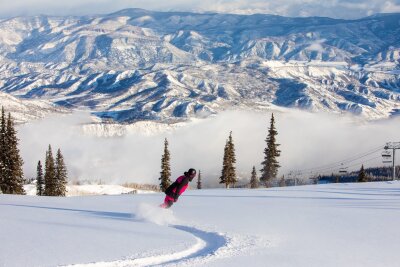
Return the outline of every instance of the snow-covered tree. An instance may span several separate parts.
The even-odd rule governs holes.
[[[54,158],[52,153],[52,149],[50,144],[46,153],[45,167],[45,171],[44,178],[45,186],[44,195],[47,196],[55,196],[56,194],[56,174]]]
[[[234,185],[237,181],[236,176],[236,171],[235,164],[236,162],[235,149],[232,136],[232,132],[230,132],[230,134],[224,149],[223,166],[220,178],[220,182],[218,183],[225,184],[226,188],[229,188],[230,185]]]
[[[42,166],[41,161],[38,161],[37,169],[36,184],[37,192],[35,193],[39,196],[45,195],[44,194],[44,183],[43,170]]]
[[[56,183],[55,190],[55,195],[58,196],[65,196],[66,194],[67,174],[67,169],[65,164],[63,155],[62,154],[60,149],[58,149],[56,157],[55,166],[55,179]]]
[[[171,174],[170,163],[170,153],[168,149],[168,142],[167,138],[165,138],[164,145],[164,152],[162,156],[161,162],[161,166],[160,179],[159,177],[160,183],[160,188],[164,193],[171,183],[170,178]]]
[[[276,137],[278,133],[275,127],[275,121],[274,116],[272,113],[270,124],[270,126],[266,140],[267,146],[264,151],[264,160],[262,163],[263,168],[261,170],[261,176],[260,180],[264,183],[267,188],[270,184],[271,180],[276,178],[278,171],[278,169],[280,166],[276,158],[279,157],[281,152],[278,148],[279,144],[276,143]]]

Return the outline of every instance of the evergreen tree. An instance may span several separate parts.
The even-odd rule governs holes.
[[[37,192],[36,194],[39,196],[45,195],[44,194],[44,183],[43,170],[42,166],[41,161],[38,161],[37,170],[36,182]]]
[[[286,186],[286,182],[284,177],[283,175],[279,182],[279,187],[285,187]]]
[[[199,169],[198,178],[197,185],[197,189],[202,189],[201,175],[201,171]]]
[[[52,149],[50,144],[47,153],[46,151],[45,169],[45,173],[44,178],[45,186],[44,195],[47,196],[55,196],[56,194],[56,174],[54,158],[52,153]]]
[[[0,128],[0,191],[5,193],[7,190],[5,182],[5,172],[6,166],[5,168],[6,160],[6,120],[4,107],[2,107],[1,115]]]
[[[67,169],[65,164],[63,155],[62,154],[60,149],[58,149],[56,157],[55,166],[55,179],[56,183],[55,190],[55,195],[58,196],[65,196],[66,194],[67,174]]]
[[[230,132],[229,141],[228,139],[229,149],[229,158],[231,163],[229,179],[231,184],[234,185],[237,183],[236,169],[235,165],[236,161],[235,148],[233,141],[232,134],[232,132]]]
[[[225,184],[227,188],[228,186],[228,185],[226,177],[228,162],[228,142],[227,140],[224,149],[223,163],[222,172],[220,178],[220,184]]]
[[[222,172],[220,179],[220,183],[223,184],[223,182],[228,189],[230,185],[234,185],[237,181],[236,176],[236,169],[234,165],[236,162],[235,150],[232,136],[232,132],[230,132],[230,134],[225,146],[224,151],[223,165]]]
[[[14,126],[14,123],[11,117],[11,114],[9,113],[5,129],[5,133],[4,144],[2,144],[3,155],[4,159],[2,161],[2,175],[3,193],[12,194],[25,194],[23,186],[24,180],[22,167],[23,163],[18,147],[18,142],[17,133]]]
[[[160,181],[160,188],[164,193],[171,183],[170,178],[171,174],[170,163],[170,153],[168,149],[168,142],[166,138],[165,137],[164,148],[164,153],[161,160],[161,170],[160,175],[161,175],[159,179]]]
[[[264,160],[262,163],[263,168],[261,170],[262,174],[260,180],[264,183],[266,187],[269,187],[271,180],[276,178],[278,171],[278,169],[280,166],[276,158],[279,157],[281,152],[278,148],[279,144],[276,143],[276,136],[278,133],[275,127],[275,122],[274,115],[272,114],[267,138],[266,140],[267,146],[264,151]]]
[[[250,184],[250,188],[258,188],[259,184],[258,177],[257,179],[257,174],[255,166],[253,166],[253,171],[252,169]]]
[[[359,173],[358,178],[358,182],[368,182],[368,178],[365,172],[363,165],[362,165],[360,170]]]

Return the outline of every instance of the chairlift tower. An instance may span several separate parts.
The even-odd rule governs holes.
[[[393,155],[392,160],[393,174],[392,180],[394,181],[396,176],[395,169],[395,151],[398,149],[400,149],[400,142],[388,142],[384,148],[385,150],[389,150],[389,149],[393,150],[392,155]]]

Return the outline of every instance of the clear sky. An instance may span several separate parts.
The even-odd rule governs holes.
[[[248,14],[258,13],[275,14],[285,16],[323,16],[337,18],[346,18],[350,19],[363,17],[378,13],[383,13],[400,12],[400,0],[70,0],[66,1],[46,0],[0,0],[0,17],[3,18],[25,15],[36,15],[40,14],[53,15],[77,15],[88,14],[109,13],[126,8],[140,8],[159,11],[173,11],[216,12],[225,13]]]

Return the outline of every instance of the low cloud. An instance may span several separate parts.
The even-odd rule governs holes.
[[[46,119],[18,126],[21,152],[24,162],[24,169],[26,177],[35,177],[38,160],[44,161],[46,149],[50,143],[53,148],[53,152],[60,148],[65,158],[71,180],[99,180],[110,183],[118,183],[129,182],[158,184],[164,138],[169,140],[171,156],[172,181],[189,168],[201,169],[204,184],[217,184],[222,167],[223,149],[230,131],[232,131],[236,150],[238,176],[249,178],[253,166],[260,170],[271,112],[264,113],[244,111],[227,111],[214,117],[190,123],[171,132],[159,133],[150,136],[138,133],[128,134],[122,137],[108,138],[91,137],[83,134],[81,125],[90,121],[89,115],[85,113],[50,117]],[[356,118],[324,114],[318,114],[295,110],[275,113],[278,134],[277,138],[281,151],[279,175],[287,175],[292,171],[318,167],[343,160],[368,151],[391,141],[397,141],[400,124],[398,119],[367,123]],[[362,164],[369,166],[382,165],[380,157],[381,150],[358,160],[344,163],[352,169],[358,170]],[[324,169],[325,173],[338,172],[340,167],[337,163],[332,169]]]
[[[322,53],[326,52],[325,51],[325,50],[322,45],[326,40],[324,39],[322,40],[318,40],[310,44],[307,48],[307,50],[312,51],[316,51]]]

